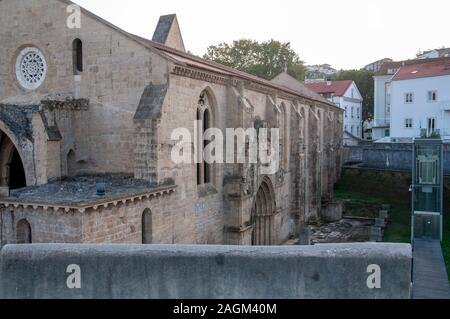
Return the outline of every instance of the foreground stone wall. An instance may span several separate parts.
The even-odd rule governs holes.
[[[121,245],[10,245],[3,248],[0,255],[0,298],[26,298],[30,299],[53,298],[150,298],[155,299],[178,298],[188,299],[201,298],[271,298],[275,299],[316,298],[410,298],[411,276],[411,246],[407,244],[339,244],[333,245],[274,247],[179,246]],[[380,275],[380,288],[369,288],[372,281],[373,269],[379,267]],[[77,282],[71,274],[79,278],[81,287],[70,289],[67,284]],[[78,265],[80,271],[74,273]]]

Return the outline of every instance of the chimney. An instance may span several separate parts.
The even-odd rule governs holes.
[[[176,14],[161,16],[158,23],[156,28],[152,39],[153,41],[164,45],[171,48],[184,52],[186,52],[181,32]]]
[[[332,85],[332,81],[329,79],[328,78],[326,82],[327,86],[331,86]]]

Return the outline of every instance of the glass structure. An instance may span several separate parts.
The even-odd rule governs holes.
[[[416,238],[425,238],[437,240],[442,240],[443,208],[443,144],[441,139],[415,139],[413,150],[413,163],[412,174],[413,178],[412,193],[412,241]]]

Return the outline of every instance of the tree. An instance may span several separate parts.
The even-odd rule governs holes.
[[[254,75],[267,80],[270,80],[285,70],[286,66],[289,74],[300,81],[304,80],[306,68],[296,52],[292,50],[289,43],[284,43],[274,40],[263,42],[259,42],[247,39],[243,39],[232,42],[232,44],[222,43],[218,45],[213,45],[208,48],[204,58]]]
[[[363,69],[359,70],[345,70],[339,71],[336,75],[335,80],[353,80],[357,86],[363,98],[363,120],[373,119],[374,97],[374,85],[373,72]]]

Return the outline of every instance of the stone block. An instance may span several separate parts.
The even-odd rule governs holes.
[[[387,220],[389,218],[389,214],[387,210],[380,210],[379,213],[379,218],[382,219]]]
[[[321,217],[324,222],[335,222],[341,220],[343,216],[343,203],[341,202],[337,202],[333,203],[328,203],[326,207],[322,207],[321,213]]]
[[[311,245],[310,230],[308,226],[302,226],[299,232],[299,245]]]
[[[380,218],[376,218],[375,221],[375,226],[377,227],[384,228],[386,227],[386,223],[385,219]]]
[[[10,191],[9,187],[5,187],[4,186],[0,187],[0,197],[9,197],[10,195]]]

